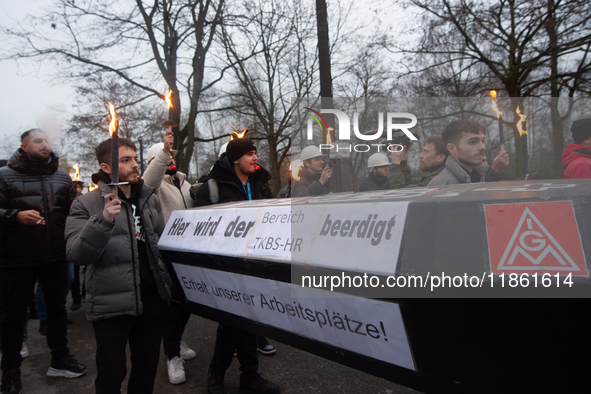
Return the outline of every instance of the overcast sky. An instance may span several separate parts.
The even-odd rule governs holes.
[[[71,111],[71,105],[73,98],[73,89],[67,85],[55,85],[52,81],[52,75],[55,71],[55,66],[50,62],[46,61],[41,64],[27,59],[17,62],[13,61],[0,61],[0,71],[3,93],[0,97],[0,117],[3,121],[3,125],[0,131],[0,137],[3,141],[14,138],[30,128],[39,127],[46,129],[51,135],[57,135],[61,130],[61,121],[65,113]],[[15,20],[22,20],[27,14],[35,12],[48,2],[44,0],[31,0],[11,1],[3,0],[0,12],[0,24],[9,25]],[[7,154],[0,152],[1,159]]]

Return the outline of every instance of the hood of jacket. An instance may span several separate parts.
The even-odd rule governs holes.
[[[12,156],[8,162],[7,166],[19,172],[29,175],[51,175],[59,169],[59,157],[50,151],[50,155],[47,161],[37,161],[30,159],[26,153],[20,147]]]
[[[565,168],[572,162],[577,159],[584,158],[591,159],[591,148],[584,145],[576,144],[568,144],[565,151],[563,152],[562,159],[563,168]]]

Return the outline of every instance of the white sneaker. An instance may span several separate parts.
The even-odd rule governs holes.
[[[180,355],[183,360],[187,360],[194,359],[196,356],[196,352],[188,347],[186,343],[185,342],[181,340],[180,345]]]
[[[22,343],[22,347],[20,353],[20,354],[23,359],[28,357],[29,355],[29,351],[25,343],[25,342]]]
[[[170,383],[174,384],[178,384],[185,383],[186,379],[184,367],[184,360],[176,356],[171,360],[167,360],[168,374],[169,379]]]

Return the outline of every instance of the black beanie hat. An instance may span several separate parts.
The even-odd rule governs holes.
[[[585,118],[574,121],[571,127],[572,136],[575,144],[579,144],[586,139],[591,137],[591,118]]]
[[[226,154],[231,164],[232,163],[239,159],[245,154],[253,150],[256,151],[256,147],[250,139],[246,138],[235,138],[229,142],[226,148]]]

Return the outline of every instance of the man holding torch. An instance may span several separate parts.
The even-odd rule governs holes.
[[[69,353],[66,322],[66,294],[68,265],[65,254],[64,227],[71,203],[75,197],[70,176],[59,168],[59,159],[51,150],[46,133],[39,129],[33,129],[21,134],[21,146],[9,161],[7,166],[0,169],[0,247],[1,287],[4,295],[2,335],[3,353],[1,367],[3,372],[1,389],[2,393],[17,393],[21,391],[20,367],[22,359],[20,355],[26,311],[35,284],[38,279],[44,289],[47,311],[47,342],[52,354],[51,366],[46,375],[71,378],[83,375],[87,369]]]
[[[165,223],[173,211],[191,208],[193,204],[190,192],[190,186],[184,173],[177,171],[174,159],[176,151],[172,150],[174,139],[172,130],[167,130],[162,143],[155,144],[149,149],[147,159],[149,165],[142,178],[147,185],[155,189],[155,193],[161,201]],[[179,384],[186,381],[184,366],[184,360],[196,358],[196,353],[186,345],[182,338],[187,323],[191,315],[188,311],[171,305],[167,310],[163,333],[163,341],[164,351],[168,358],[167,365],[169,380],[172,384]]]
[[[118,158],[117,179],[112,179],[113,171],[112,165],[113,147],[111,138],[96,146],[95,152],[101,169],[91,177],[98,188],[77,198],[73,203],[66,225],[67,259],[79,265],[86,265],[86,306],[87,318],[92,321],[97,345],[96,359],[97,375],[95,382],[96,393],[119,393],[126,374],[126,346],[129,341],[132,368],[127,389],[128,394],[152,394],[158,363],[163,321],[163,302],[170,301],[172,282],[156,245],[165,225],[160,202],[153,189],[140,180],[135,145],[129,140],[119,137],[117,153]],[[118,195],[112,193],[116,183],[118,187]]]
[[[498,181],[502,179],[502,171],[509,165],[509,157],[506,151],[501,151],[493,161],[493,166],[483,165],[486,148],[484,144],[486,132],[485,127],[479,122],[469,119],[453,120],[447,125],[442,133],[443,140],[449,153],[445,166],[441,173],[431,180],[428,187],[468,183]]]
[[[209,180],[213,179],[218,188],[219,196],[219,203],[248,200],[273,198],[269,183],[271,176],[267,171],[257,165],[256,147],[249,138],[235,138],[228,143],[226,150],[215,163],[209,175],[202,180],[203,184],[197,191],[194,206],[205,206],[213,204],[210,197]],[[261,377],[258,372],[257,335],[243,330],[239,328],[220,323],[218,327],[214,353],[208,372],[207,394],[224,394],[224,374],[232,362],[234,353],[236,351],[241,370],[240,383],[240,393],[277,394],[281,391],[279,386]]]

